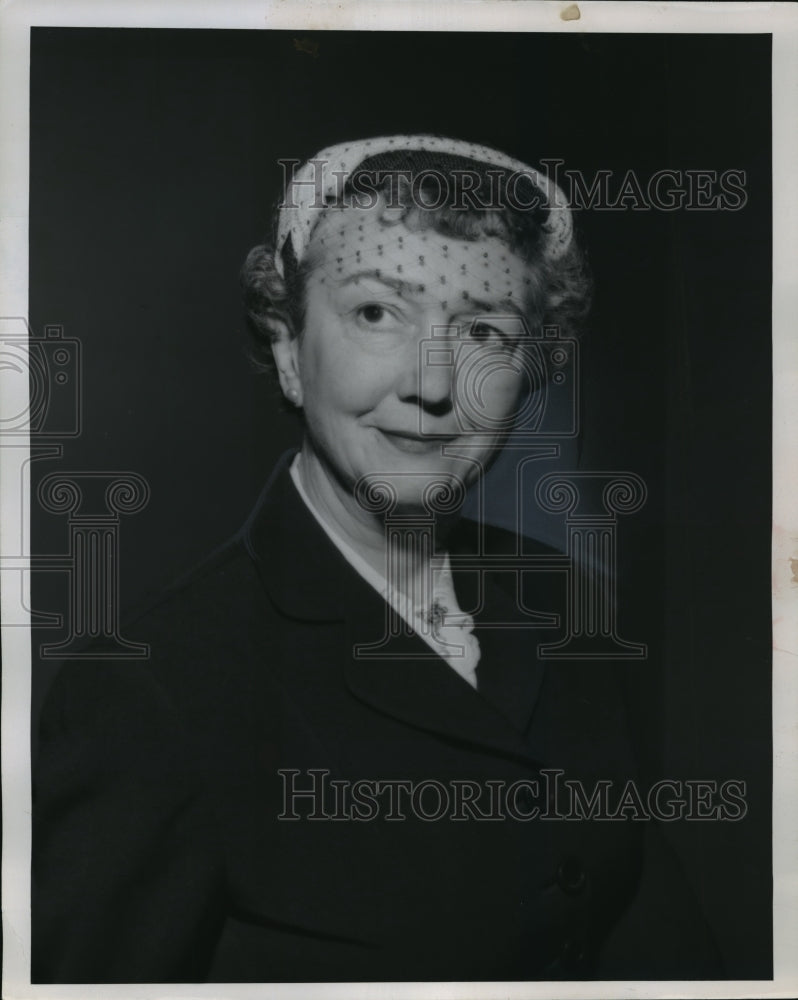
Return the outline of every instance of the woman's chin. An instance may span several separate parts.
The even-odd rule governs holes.
[[[465,499],[467,484],[462,474],[453,470],[451,466],[438,464],[425,471],[419,468],[403,470],[396,468],[369,473],[362,477],[355,489],[356,499],[365,509],[387,515],[418,515],[425,518],[433,516],[456,514]]]

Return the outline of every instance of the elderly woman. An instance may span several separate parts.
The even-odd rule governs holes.
[[[242,531],[139,622],[153,653],[146,664],[82,662],[61,673],[44,714],[34,825],[34,981],[64,982],[466,980],[690,977],[716,974],[713,951],[677,868],[636,822],[582,818],[558,800],[560,776],[586,789],[635,779],[618,664],[544,660],[538,655],[539,627],[558,613],[559,594],[537,574],[517,572],[515,537],[457,517],[468,487],[479,481],[514,426],[534,412],[536,343],[545,324],[569,334],[586,309],[587,281],[567,206],[557,188],[531,168],[485,147],[428,136],[394,136],[324,149],[294,176],[279,210],[273,243],[252,250],[242,272],[248,312],[289,404],[302,416],[301,450],[281,461]],[[523,552],[545,556],[549,549],[526,542]]]

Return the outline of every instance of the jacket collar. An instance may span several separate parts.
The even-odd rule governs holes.
[[[480,586],[480,576],[472,571],[453,574],[458,598],[463,608],[478,607],[476,632],[481,648],[479,693],[468,684],[416,634],[402,628],[387,638],[389,607],[380,595],[346,562],[301,499],[290,477],[289,466],[294,453],[286,453],[279,461],[241,535],[272,602],[283,615],[302,622],[346,622],[346,646],[343,652],[345,682],[354,696],[379,711],[421,729],[437,732],[458,740],[483,744],[513,755],[530,756],[523,738],[539,694],[544,670],[534,654],[534,642],[528,628],[519,627],[519,614],[514,603],[493,585]]]
[[[243,542],[254,561],[261,580],[271,599],[280,612],[291,618],[308,621],[337,621],[345,619],[345,610],[341,580],[347,565],[300,497],[291,479],[289,468],[296,452],[290,451],[282,455],[242,531]]]

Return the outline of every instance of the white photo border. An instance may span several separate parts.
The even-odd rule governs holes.
[[[798,994],[798,793],[798,613],[798,584],[792,576],[791,559],[798,558],[798,384],[798,194],[794,180],[798,155],[798,8],[790,3],[660,3],[485,0],[417,0],[300,4],[277,0],[215,4],[193,0],[82,0],[12,0],[0,3],[0,307],[2,316],[26,317],[28,299],[28,148],[30,27],[131,27],[229,29],[608,32],[761,33],[773,35],[773,406],[773,741],[774,980],[770,982],[433,983],[90,985],[31,985],[30,980],[30,629],[2,627],[3,982],[2,995],[9,1000],[28,998],[263,998],[418,998],[423,997],[486,998],[755,997],[789,997]],[[28,518],[22,496],[14,486],[18,470],[29,454],[29,443],[22,438],[16,446],[0,448],[0,557],[17,557],[29,551]],[[0,398],[0,419],[26,408],[29,401],[8,391]],[[4,591],[0,608],[5,623],[13,596]]]

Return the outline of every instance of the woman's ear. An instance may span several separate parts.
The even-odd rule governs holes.
[[[270,323],[271,337],[271,348],[278,374],[281,389],[286,398],[295,406],[302,407],[303,398],[298,356],[299,340],[292,333],[286,322],[277,318],[272,318]]]

